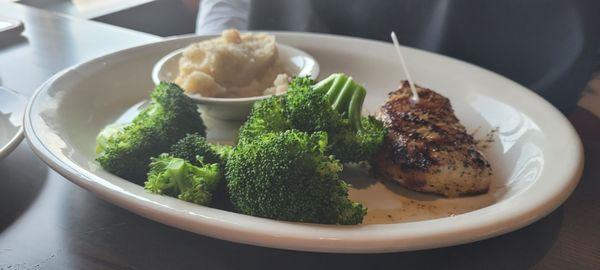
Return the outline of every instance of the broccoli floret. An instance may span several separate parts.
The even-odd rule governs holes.
[[[289,89],[285,97],[286,114],[296,129],[307,132],[322,131],[335,132],[341,129],[346,129],[342,126],[350,124],[351,129],[356,130],[361,128],[360,118],[363,102],[366,95],[366,90],[345,74],[334,74],[316,84],[308,76],[294,78],[290,84]]]
[[[218,163],[197,166],[181,158],[174,157],[168,154],[162,154],[157,158],[152,158],[150,165],[150,170],[148,174],[148,178],[144,185],[145,189],[153,193],[169,195],[180,199],[186,201],[202,205],[207,205],[211,203],[215,191],[222,181],[222,176]]]
[[[251,114],[246,122],[245,122],[240,129],[239,140],[241,142],[245,140],[251,140],[264,134],[270,132],[284,131],[292,128],[292,124],[288,119],[284,112],[284,96],[274,96],[267,99],[255,102],[252,109]]]
[[[334,132],[338,130],[342,119],[340,113],[333,109],[332,104],[329,99],[325,87],[317,87],[313,88],[314,81],[307,76],[305,77],[297,77],[292,80],[289,85],[289,89],[285,97],[285,114],[295,129],[302,131],[311,133],[317,131],[323,131]]]
[[[232,146],[209,143],[206,138],[197,133],[195,134],[189,134],[172,146],[170,154],[174,157],[180,158],[185,160],[196,166],[203,166],[203,164],[211,164],[218,163],[220,168],[224,168],[228,158],[233,148]],[[216,189],[214,190],[212,199],[211,206],[223,209],[231,209],[225,183],[225,181],[220,181]]]
[[[330,152],[343,162],[358,162],[368,160],[374,155],[379,148],[387,131],[379,121],[371,117],[361,117],[362,105],[366,95],[366,90],[345,74],[334,74],[316,84],[309,76],[294,78],[289,85],[289,89],[286,95],[265,100],[255,105],[248,120],[242,127],[240,131],[240,142],[253,139],[268,132],[279,132],[294,129],[310,133],[321,131],[327,132],[330,144]]]
[[[212,145],[206,141],[205,137],[199,134],[195,133],[193,134],[189,134],[182,138],[178,142],[171,146],[170,154],[175,157],[181,158],[188,161],[197,166],[203,163],[211,164],[212,163],[221,163],[221,159],[220,155],[216,152]]]
[[[295,118],[294,123],[307,123],[319,130],[327,131],[331,142],[330,152],[343,163],[369,160],[379,149],[387,131],[379,120],[372,117],[361,117],[362,106],[366,95],[366,90],[345,74],[333,74],[324,80],[312,86],[312,92],[308,93],[305,87],[298,87],[292,82],[287,100],[294,98],[297,102],[288,102],[286,107],[290,117]],[[298,85],[310,83],[300,79],[295,81]],[[319,104],[316,106],[307,106],[302,104]],[[314,96],[322,97],[319,103]]]
[[[210,143],[201,135],[197,133],[187,135],[172,146],[170,153],[172,155],[186,160],[195,165],[200,165],[200,163],[217,163],[224,165],[233,148],[233,146]]]
[[[347,128],[337,133],[333,137],[331,145],[331,153],[342,162],[346,162],[369,161],[372,157],[380,148],[387,132],[382,122],[370,116],[368,117],[361,117],[361,124],[362,128],[357,131],[352,130],[348,124]]]
[[[112,124],[107,126],[103,129],[101,131],[98,135],[96,139],[97,144],[96,149],[96,153],[99,154],[103,152],[107,145],[110,137],[111,138],[113,137],[117,134],[123,131],[127,126],[131,125],[131,123],[120,123],[116,124]]]
[[[283,132],[273,133],[267,133],[254,139],[237,145],[234,149],[226,165],[226,173],[227,185],[231,201],[238,212],[254,216],[290,221],[331,224],[360,224],[367,210],[360,203],[349,201],[348,196],[348,184],[339,178],[342,167],[341,163],[332,156],[326,153],[327,145],[327,134],[323,132],[316,132],[310,135],[306,133],[294,130],[288,130]]]
[[[233,151],[233,147],[229,145],[215,144],[210,144],[211,148],[218,156],[221,161],[220,164],[225,165],[228,160],[229,156],[231,155]]]
[[[164,83],[159,84],[151,94],[151,104],[137,115],[131,124],[125,126],[113,132],[114,127],[109,126],[106,130],[101,132],[97,140],[99,155],[96,159],[103,168],[112,173],[141,185],[146,178],[150,158],[169,151],[170,146],[189,133],[197,133],[205,137],[205,127],[200,114],[192,100],[184,94],[183,90],[173,83]]]

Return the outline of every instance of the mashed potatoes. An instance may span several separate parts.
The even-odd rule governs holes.
[[[189,94],[210,97],[245,97],[275,94],[285,92],[290,78],[286,73],[281,65],[277,64],[278,53],[274,37],[263,33],[255,34],[241,34],[236,30],[225,30],[220,37],[189,45],[184,51],[179,61],[179,74],[175,81],[179,85]]]

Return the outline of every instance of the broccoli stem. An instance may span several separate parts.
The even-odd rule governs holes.
[[[338,74],[332,74],[332,75],[324,79],[313,85],[313,89],[317,89],[322,90],[327,89],[331,89],[332,85],[339,77]]]
[[[174,182],[178,190],[179,191],[186,190],[188,187],[187,181],[185,181],[186,176],[185,167],[185,161],[182,159],[176,158],[178,159],[173,159],[168,165],[166,169],[168,173],[174,180]]]
[[[343,74],[335,74],[324,80],[327,80],[331,78],[333,79],[333,80],[332,84],[328,86],[329,88],[326,95],[327,99],[330,104],[333,104],[337,98],[340,92],[340,91],[348,79],[348,77]]]
[[[362,107],[364,100],[366,96],[366,90],[362,86],[358,86],[355,90],[350,101],[349,107],[349,122],[353,129],[358,130],[362,130],[361,119],[361,115]]]
[[[356,87],[356,83],[351,79],[348,79],[340,91],[340,92],[335,101],[332,105],[333,108],[341,114],[343,115],[348,113],[349,106],[349,102],[354,92]]]
[[[351,126],[354,130],[362,130],[361,117],[362,106],[366,95],[366,91],[363,87],[359,85],[351,78],[344,74],[338,73],[331,75],[325,79],[313,85],[313,89],[317,91],[323,91],[327,90],[325,95],[327,100],[331,105],[333,109],[339,112],[340,114],[348,116],[349,122]]]

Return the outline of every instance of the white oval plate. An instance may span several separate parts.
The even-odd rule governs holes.
[[[480,129],[475,137],[480,138],[497,126],[498,132],[495,141],[484,151],[492,164],[496,177],[489,193],[479,196],[455,199],[444,199],[436,196],[420,194],[374,180],[360,171],[349,168],[343,174],[355,185],[350,197],[365,203],[370,209],[364,225],[348,226],[304,224],[258,218],[192,204],[168,197],[149,194],[143,188],[104,171],[94,161],[95,136],[106,124],[125,120],[135,114],[137,104],[146,99],[154,84],[147,76],[155,62],[169,52],[188,44],[194,37],[164,41],[116,52],[76,66],[58,74],[41,86],[31,100],[26,111],[25,129],[32,148],[50,166],[71,181],[107,200],[148,218],[186,230],[222,239],[249,244],[296,250],[356,253],[386,252],[432,248],[466,243],[498,235],[526,226],[554,210],[566,199],[578,183],[582,170],[583,159],[581,142],[567,119],[546,101],[518,84],[494,73],[461,61],[415,49],[403,48],[416,83],[436,90],[449,98],[463,124],[470,130]],[[345,72],[364,84],[369,91],[364,105],[367,112],[374,112],[385,99],[388,92],[394,90],[402,76],[393,47],[389,43],[346,37],[316,34],[275,32],[275,36],[281,42],[302,49],[319,60],[322,76],[335,72]],[[205,117],[211,140],[232,140],[239,123],[218,121]]]
[[[6,88],[0,86],[0,159],[4,158],[16,148],[23,139],[23,130],[22,126],[23,118],[23,113],[27,103],[26,98],[15,92]]]

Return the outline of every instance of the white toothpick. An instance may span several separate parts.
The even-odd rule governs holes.
[[[415,104],[419,102],[419,97],[407,67],[405,59],[400,49],[400,46],[396,35],[394,31],[391,32],[391,37],[395,48],[398,55],[400,59],[401,64],[405,73],[407,79],[409,83],[412,93],[411,101],[414,105]]]

